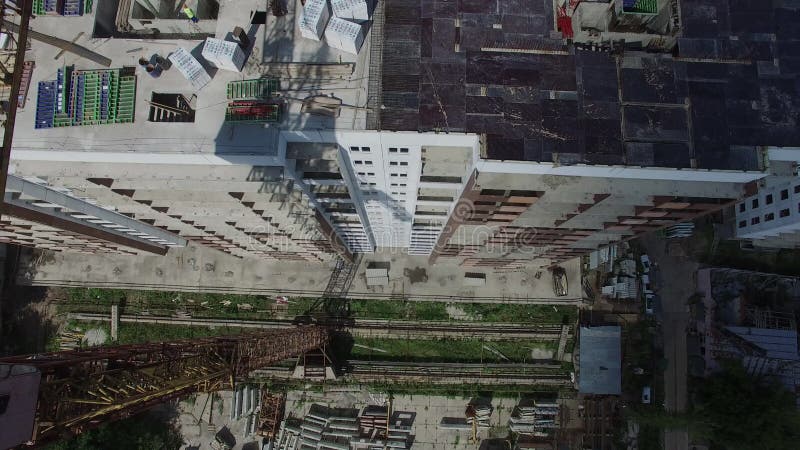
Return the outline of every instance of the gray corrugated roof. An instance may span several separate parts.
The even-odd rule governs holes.
[[[580,359],[579,392],[586,394],[596,394],[617,395],[621,394],[621,328],[617,326],[603,326],[599,327],[580,327]]]

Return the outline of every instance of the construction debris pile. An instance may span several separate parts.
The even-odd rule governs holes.
[[[555,402],[541,401],[535,401],[533,405],[529,406],[518,405],[515,409],[509,421],[509,427],[512,432],[522,435],[541,437],[549,436],[552,431],[558,427],[558,420],[560,409],[559,404]]]
[[[386,406],[366,406],[361,414],[355,409],[333,409],[315,403],[303,419],[289,418],[283,421],[271,448],[278,450],[367,450],[376,448],[405,449],[410,448],[411,436],[411,427],[410,420],[414,415],[397,412],[390,418]]]

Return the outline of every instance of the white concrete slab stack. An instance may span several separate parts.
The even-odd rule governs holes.
[[[333,10],[333,14],[337,17],[343,19],[361,21],[365,21],[370,19],[369,2],[366,0],[331,0],[331,5]]]
[[[388,270],[384,268],[367,268],[366,271],[367,282],[367,286],[384,286],[389,285]]]
[[[210,76],[196,58],[189,52],[183,48],[179,47],[176,51],[169,55],[168,59],[176,66],[186,79],[190,81],[192,85],[196,90],[200,90],[212,80]]]
[[[349,53],[357,55],[364,41],[364,36],[363,27],[359,24],[335,17],[329,20],[328,26],[325,32],[326,41],[330,46]]]
[[[220,69],[232,71],[241,72],[246,58],[245,54],[241,48],[237,43],[214,38],[207,38],[202,51],[202,56],[215,67]]]
[[[319,41],[324,34],[326,26],[331,16],[330,8],[326,0],[307,0],[303,8],[302,13],[299,17],[299,27],[303,37]]]

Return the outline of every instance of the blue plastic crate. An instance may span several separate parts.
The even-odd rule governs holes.
[[[37,129],[53,127],[55,111],[56,90],[57,86],[56,81],[40,81],[38,86],[36,112],[35,127]]]
[[[82,123],[83,119],[84,102],[85,94],[85,76],[82,74],[80,74],[77,79],[77,88],[75,96],[75,101],[76,105],[74,113],[71,115],[75,123],[79,125]]]
[[[84,11],[83,0],[64,0],[60,13],[65,16],[82,16]]]
[[[107,120],[109,115],[109,100],[110,78],[110,73],[104,72],[102,77],[101,83],[100,100],[100,108],[101,106],[100,115],[102,120]]]

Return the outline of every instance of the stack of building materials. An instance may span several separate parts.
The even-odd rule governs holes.
[[[244,417],[247,421],[245,428],[246,435],[251,435],[255,433],[258,422],[259,414],[261,403],[260,388],[248,385],[241,385],[234,390],[231,402],[230,420],[238,420]]]
[[[210,64],[219,69],[240,72],[245,64],[246,56],[242,49],[237,43],[209,37],[205,41],[202,52],[203,58],[207,60]]]
[[[57,70],[57,80],[39,82],[35,128],[49,128],[69,126],[94,125],[117,123],[132,123],[134,119],[136,88],[136,77],[133,70],[126,69],[74,70],[73,65]]]
[[[274,441],[273,450],[284,450],[317,449],[324,450],[350,450],[350,441],[358,439],[357,412],[348,410],[342,411],[330,409],[314,403],[302,421],[285,420],[281,423],[281,427]]]
[[[588,266],[589,270],[594,270],[596,269],[602,272],[607,273],[613,271],[614,267],[614,263],[617,257],[617,246],[613,244],[608,246],[597,249],[589,254]]]
[[[490,428],[490,419],[492,412],[492,405],[468,405],[465,415],[467,423],[471,425],[475,422],[478,428]]]
[[[601,294],[611,299],[624,300],[632,300],[639,297],[639,283],[638,279],[636,261],[632,259],[626,259],[619,262],[618,273],[616,276],[610,278],[610,283],[601,288]]]
[[[326,0],[307,0],[304,5],[298,24],[302,36],[309,39],[320,41],[325,31],[325,29],[331,16],[330,8]]]
[[[370,405],[370,406],[365,407],[361,415],[358,419],[359,431],[361,435],[371,438],[385,438],[387,429],[388,420],[389,418],[387,408],[383,406]]]
[[[328,45],[342,51],[354,54],[358,53],[365,39],[364,34],[363,26],[357,23],[342,19],[337,17],[332,17],[328,23],[328,27],[325,30],[325,37]]]
[[[189,80],[195,90],[200,90],[210,82],[211,78],[199,61],[189,52],[180,46],[179,48],[168,56],[168,59],[174,64],[187,80]]]
[[[390,425],[387,415],[387,408],[382,406],[367,406],[359,418],[357,410],[344,410],[332,409],[314,404],[302,420],[287,419],[283,421],[272,446],[273,450],[307,450],[311,449],[334,450],[408,449],[409,445],[413,415],[409,413],[396,413]]]
[[[668,239],[684,238],[692,236],[694,229],[694,222],[686,222],[675,225],[666,228],[665,234]]]
[[[548,436],[557,426],[559,411],[559,404],[552,402],[535,402],[533,406],[517,406],[509,421],[509,426],[511,431],[522,435],[541,436]]]
[[[365,21],[370,19],[370,14],[369,1],[365,0],[331,0],[331,5],[335,16],[342,19],[358,21]]]
[[[386,268],[367,268],[366,271],[367,282],[367,286],[385,286],[389,284],[388,271]]]

